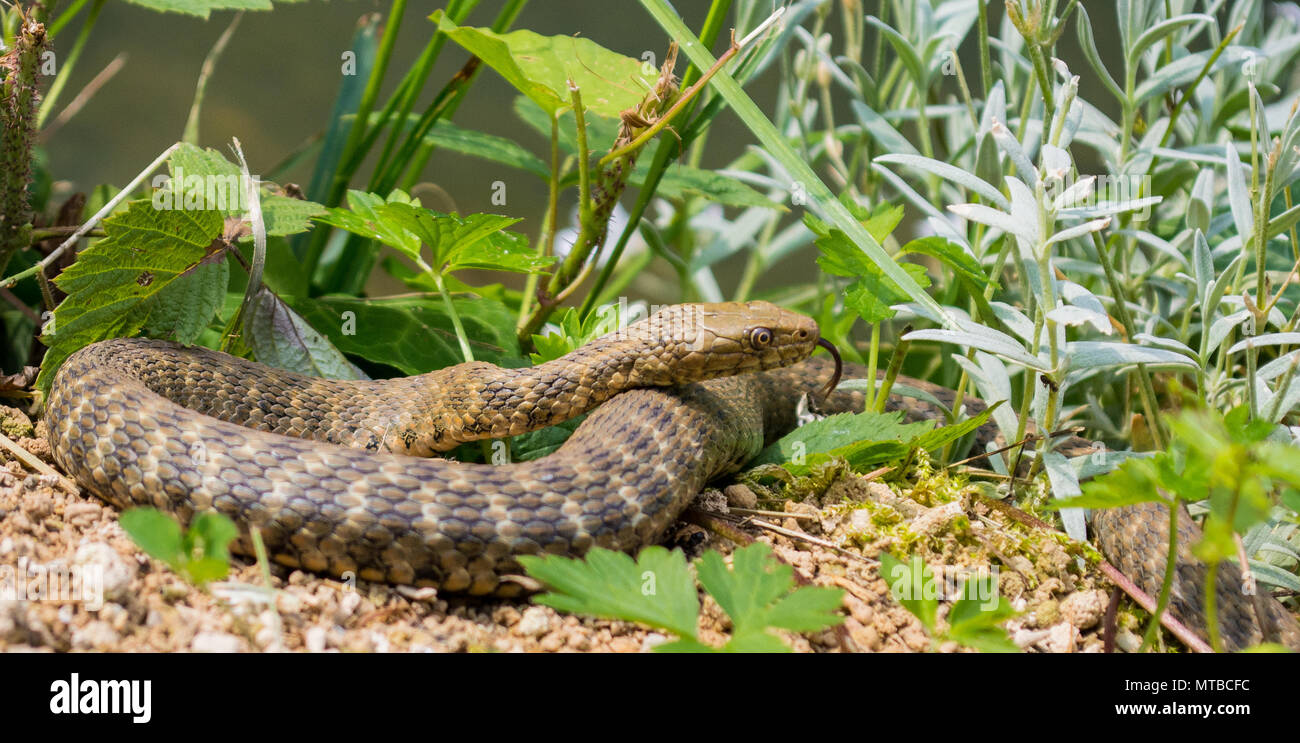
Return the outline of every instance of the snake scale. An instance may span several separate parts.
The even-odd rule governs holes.
[[[475,361],[400,380],[331,381],[284,371],[216,352],[157,340],[121,339],[90,344],[67,359],[56,376],[45,410],[50,440],[57,463],[85,487],[116,506],[150,505],[188,519],[198,512],[216,509],[242,526],[234,550],[251,555],[250,527],[256,527],[275,562],[310,571],[483,595],[514,596],[522,592],[518,554],[581,554],[594,545],[627,551],[654,542],[711,479],[738,470],[765,445],[795,427],[798,402],[824,385],[840,365],[809,357],[821,342],[815,321],[764,302],[676,305],[591,342],[558,360],[518,370]],[[1149,593],[1157,592],[1163,572],[1167,512],[1155,505],[1101,511],[1094,523],[1104,554]],[[469,441],[515,435],[562,421],[592,411],[560,449],[538,460],[500,465],[469,464],[430,456]],[[1259,642],[1262,635],[1235,565],[1222,565],[1218,583],[1225,646],[1235,649]],[[1184,548],[1170,612],[1203,632],[1200,595],[1205,570]],[[1285,608],[1269,597],[1265,609],[1286,644],[1300,648],[1300,630]],[[829,409],[861,409],[861,394],[836,392],[820,406]],[[916,400],[891,400],[911,418],[933,418],[938,411]],[[952,393],[917,379],[905,382],[951,400]],[[1191,543],[1196,527],[1187,519],[1181,545]],[[968,410],[983,405],[968,397]]]

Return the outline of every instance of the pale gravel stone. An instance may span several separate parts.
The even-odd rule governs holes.
[[[243,641],[239,637],[227,633],[215,632],[200,632],[193,639],[190,648],[193,652],[231,653],[239,652],[243,646]]]

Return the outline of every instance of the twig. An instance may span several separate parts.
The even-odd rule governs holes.
[[[788,513],[776,511],[751,509],[736,507],[730,507],[729,512],[752,516],[768,516],[780,518],[792,518],[798,520],[816,520],[820,517],[808,514],[802,514]]]
[[[1104,560],[1098,565],[1101,572],[1148,612],[1155,612],[1157,602],[1112,565]],[[1197,635],[1167,612],[1161,612],[1160,623],[1191,650],[1198,653],[1212,653],[1212,649]]]
[[[1115,642],[1117,631],[1117,615],[1119,602],[1123,592],[1117,588],[1112,590],[1106,611],[1103,620],[1103,652],[1109,654],[1114,652]]]
[[[813,537],[809,535],[782,527],[755,518],[749,517],[746,522],[767,530],[795,540],[804,542],[832,550],[839,554],[872,566],[879,566],[879,561],[854,553],[838,546],[831,542]]]
[[[601,167],[620,157],[637,150],[666,127],[669,121],[691,101],[723,66],[733,58],[748,44],[763,33],[783,16],[785,8],[780,8],[739,42],[735,41],[733,30],[732,43],[728,49],[701,78],[676,99],[673,105],[648,128],[626,145],[608,153],[598,163]]]
[[[43,475],[55,478],[58,483],[66,490],[73,495],[80,495],[80,488],[73,482],[59,473],[47,464],[18,445],[5,435],[0,432],[0,445],[14,455],[25,464]]]
[[[100,71],[47,126],[42,129],[37,137],[43,141],[48,141],[53,135],[58,130],[80,111],[101,88],[105,85],[123,68],[128,57],[127,53],[121,52]]]
[[[0,288],[0,298],[2,298],[39,326],[41,322],[40,316],[10,290],[6,288]]]

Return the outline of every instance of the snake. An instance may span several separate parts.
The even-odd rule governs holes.
[[[55,463],[89,491],[116,507],[152,506],[186,521],[213,510],[241,526],[231,550],[252,556],[255,528],[270,558],[283,566],[339,577],[436,588],[441,592],[512,598],[531,591],[518,559],[521,555],[582,555],[595,546],[628,552],[656,542],[708,483],[738,471],[767,445],[798,426],[800,401],[818,398],[820,410],[862,410],[862,392],[833,391],[841,372],[860,377],[867,370],[843,364],[813,319],[766,302],[675,304],[607,333],[552,361],[516,369],[476,360],[405,378],[374,380],[327,379],[291,372],[208,349],[157,339],[121,338],[91,343],[68,357],[55,376],[44,411]],[[1160,503],[1098,511],[1093,526],[1104,555],[1149,594],[1158,593],[1164,573],[1168,513]],[[1223,562],[1217,583],[1223,646],[1235,651],[1265,639],[1254,606],[1261,605],[1275,637],[1300,650],[1300,629],[1286,608],[1270,596],[1258,603],[1243,595],[1238,567]],[[439,456],[465,443],[518,435],[586,414],[560,448],[536,460],[495,464],[463,462]],[[1203,634],[1204,566],[1190,552],[1198,527],[1182,514],[1177,578],[1167,611]],[[939,419],[936,406],[894,395],[887,405],[913,419]],[[952,402],[953,392],[921,380],[899,379]],[[985,403],[967,396],[967,411],[978,412]],[[811,357],[820,345],[834,357]],[[987,423],[980,436],[997,436]]]

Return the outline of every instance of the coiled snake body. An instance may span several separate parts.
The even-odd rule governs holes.
[[[766,303],[673,306],[546,364],[520,370],[473,362],[410,378],[378,381],[325,380],[286,372],[219,353],[161,341],[124,339],[95,343],[70,356],[56,377],[46,409],[50,441],[58,464],[84,486],[117,506],[150,505],[188,518],[214,508],[246,528],[256,527],[276,562],[313,571],[476,594],[517,595],[524,587],[503,577],[522,572],[515,558],[523,553],[581,554],[594,545],[626,550],[654,542],[709,480],[738,469],[764,446],[795,427],[797,402],[829,379],[830,365],[809,357],[820,340],[815,321]],[[1105,553],[1150,593],[1159,589],[1166,519],[1157,508],[1114,509],[1096,524]],[[517,435],[595,409],[556,452],[535,461],[492,466],[426,457],[469,440]],[[1220,575],[1224,637],[1232,648],[1260,641],[1252,611],[1230,575]],[[1194,563],[1187,562],[1171,610],[1195,621],[1199,603]],[[1300,631],[1283,607],[1270,599],[1270,611],[1286,642],[1300,647]],[[837,408],[861,407],[860,395],[837,392],[827,404]],[[934,414],[911,401],[898,403],[917,418]],[[246,532],[235,545],[236,552],[252,553]]]

